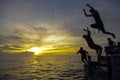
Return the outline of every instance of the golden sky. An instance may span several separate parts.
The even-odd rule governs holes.
[[[86,34],[83,30],[83,28],[89,27],[90,24],[94,23],[93,18],[86,18],[83,13],[83,8],[85,8],[89,11],[87,7],[85,6],[88,2],[89,3],[95,7],[99,11],[104,23],[105,23],[105,28],[109,30],[110,31],[115,33],[117,38],[115,40],[116,42],[119,41],[120,34],[119,29],[120,31],[120,22],[119,24],[120,18],[119,16],[120,12],[119,1],[102,0],[98,1],[88,0],[66,0],[62,1],[54,0],[10,0],[4,1],[6,0],[1,0],[0,3],[1,6],[0,9],[0,51],[4,53],[19,53],[28,52],[33,48],[39,48],[41,53],[46,54],[61,54],[68,53],[66,54],[76,53],[79,48],[83,47],[89,51],[91,51],[82,37],[82,35]],[[107,38],[112,36],[105,35],[101,33],[100,32],[99,34],[97,30],[90,29],[92,32],[92,37],[96,43],[104,47],[107,43]]]

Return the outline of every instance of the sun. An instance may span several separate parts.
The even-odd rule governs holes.
[[[35,55],[40,55],[41,53],[41,49],[37,47],[32,47],[34,48],[31,48],[27,51],[34,52]]]

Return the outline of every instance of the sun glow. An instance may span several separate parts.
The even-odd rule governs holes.
[[[30,49],[27,51],[34,52],[35,55],[40,55],[41,53],[41,49],[37,47],[34,47]]]

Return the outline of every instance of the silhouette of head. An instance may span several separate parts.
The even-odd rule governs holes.
[[[95,10],[93,9],[88,10],[92,13],[95,13]]]
[[[83,47],[81,47],[80,50],[83,50]]]
[[[110,39],[112,38],[108,38],[108,41],[112,40]]]

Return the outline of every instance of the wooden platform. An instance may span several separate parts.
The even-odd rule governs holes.
[[[111,61],[112,69],[112,74],[113,80],[120,80],[120,55],[115,55],[111,57]]]
[[[120,80],[120,43],[118,43],[118,45],[114,47],[107,47],[109,46],[105,47],[105,50],[106,56],[102,56],[100,59],[100,62],[95,61],[91,61],[90,57],[89,60],[89,65],[84,65],[85,75],[85,79],[83,80]]]
[[[99,64],[97,61],[92,61],[88,62],[91,64],[87,65],[84,65],[85,74],[86,78],[85,80],[112,80],[112,79],[111,75],[112,77],[111,71],[111,66],[108,61],[109,60],[108,57],[106,57],[102,56]]]

